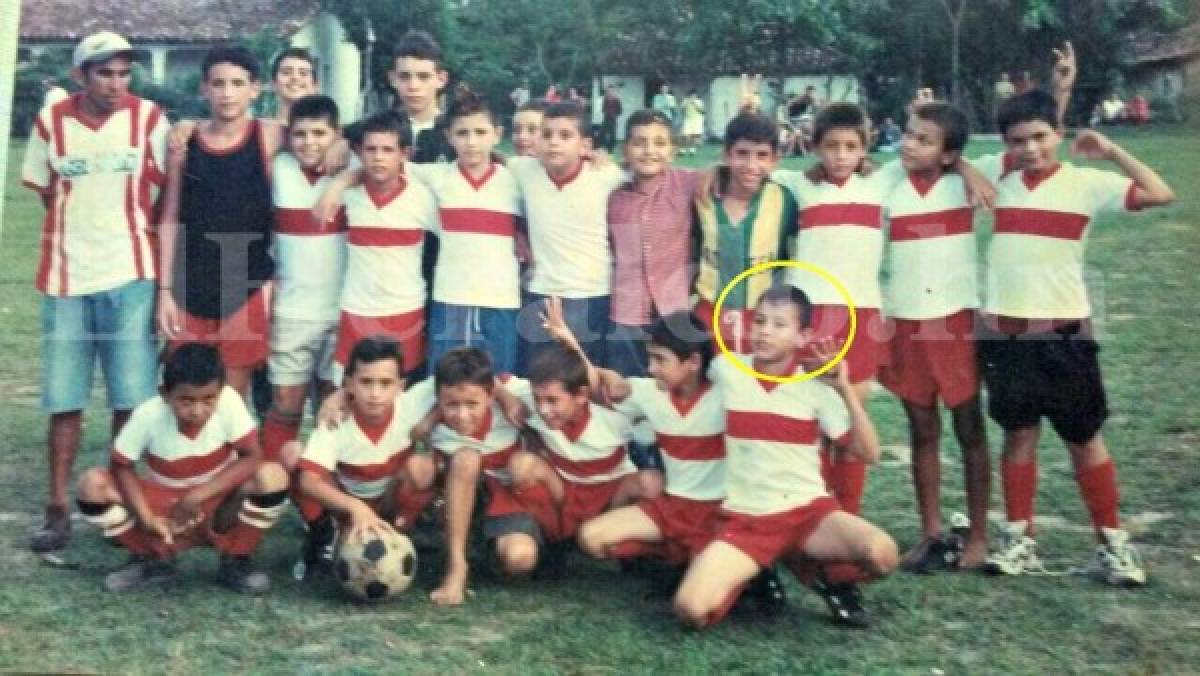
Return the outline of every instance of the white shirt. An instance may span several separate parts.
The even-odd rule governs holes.
[[[430,438],[432,448],[445,455],[452,456],[461,449],[467,448],[477,451],[481,456],[484,474],[507,484],[512,482],[507,463],[520,447],[520,431],[509,422],[498,404],[494,401],[488,411],[477,436],[462,435],[443,423],[435,426]],[[429,378],[409,389],[409,394],[416,399],[414,406],[421,410],[431,410],[436,403],[435,380]]]
[[[273,198],[276,218],[272,252],[276,263],[276,282],[273,311],[276,316],[290,319],[324,321],[338,320],[342,286],[346,263],[345,210],[340,209],[336,218],[330,223],[317,223],[311,211],[330,183],[330,177],[311,173],[303,169],[292,153],[282,152],[274,157],[271,175]]]
[[[157,483],[174,488],[188,488],[208,483],[225,468],[237,460],[236,448],[251,444],[257,434],[256,425],[239,394],[232,387],[224,386],[220,392],[212,415],[199,430],[183,431],[169,404],[161,395],[153,397],[137,407],[113,443],[112,461],[119,464],[134,465],[142,458],[146,460],[148,478]]]

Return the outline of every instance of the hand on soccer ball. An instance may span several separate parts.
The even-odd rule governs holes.
[[[372,533],[380,537],[393,530],[391,525],[377,515],[369,505],[359,500],[349,513],[350,524],[348,531],[349,536],[361,539]]]

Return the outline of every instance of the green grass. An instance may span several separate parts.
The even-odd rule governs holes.
[[[1113,416],[1105,432],[1120,469],[1124,516],[1138,535],[1153,581],[1144,591],[1120,591],[1068,576],[995,580],[967,574],[920,578],[899,574],[866,589],[878,626],[863,633],[835,629],[814,595],[791,585],[791,608],[775,623],[731,620],[704,634],[681,630],[662,601],[646,600],[641,583],[622,577],[613,567],[576,560],[576,570],[566,582],[510,585],[479,575],[473,584],[475,595],[461,610],[437,610],[426,600],[441,565],[427,557],[415,590],[387,606],[363,607],[344,602],[329,586],[301,587],[287,576],[300,540],[299,523],[292,515],[269,536],[259,557],[277,586],[265,599],[241,598],[211,585],[214,554],[200,550],[185,557],[186,582],[172,590],[116,596],[101,591],[101,576],[124,558],[80,523],[68,557],[83,564],[78,572],[46,568],[26,549],[27,536],[37,523],[45,490],[44,419],[38,411],[38,297],[32,287],[42,209],[17,180],[22,150],[12,148],[0,258],[0,460],[0,670],[120,672],[254,672],[751,673],[1178,673],[1200,670],[1200,585],[1197,581],[1200,492],[1196,316],[1200,251],[1200,139],[1184,129],[1131,132],[1119,140],[1162,172],[1182,196],[1177,206],[1138,217],[1105,218],[1093,231],[1088,257]],[[1038,502],[1041,551],[1057,569],[1080,563],[1092,550],[1086,519],[1062,444],[1044,434]],[[871,474],[864,514],[890,531],[904,548],[919,535],[906,457],[907,432],[901,409],[882,392],[870,404],[889,452]],[[107,423],[99,398],[89,415],[79,468],[106,462]],[[946,442],[943,503],[947,512],[962,509],[962,485],[956,447]],[[711,146],[686,164],[709,163],[719,150]],[[1001,435],[993,426],[989,435],[994,450]],[[995,149],[979,143],[970,154]],[[999,510],[998,484],[991,504]]]

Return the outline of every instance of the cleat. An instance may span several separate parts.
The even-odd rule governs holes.
[[[1027,524],[1026,520],[1006,523],[999,550],[990,555],[981,568],[986,573],[1000,575],[1045,574],[1046,570],[1037,555],[1037,545],[1035,540],[1026,534]]]
[[[332,571],[335,545],[337,532],[336,525],[332,517],[326,514],[311,524],[305,523],[306,533],[300,559],[294,564],[292,573],[295,580],[302,581],[314,574],[323,574]]]
[[[1089,575],[1112,586],[1125,587],[1134,587],[1146,585],[1146,576],[1139,551],[1129,542],[1130,536],[1126,531],[1104,527],[1102,531],[1106,542],[1097,546],[1095,553],[1086,570]]]
[[[759,614],[770,617],[778,616],[785,610],[787,601],[786,593],[781,580],[775,572],[774,568],[766,568],[750,581],[739,598],[740,603],[749,602]]]
[[[156,560],[134,555],[122,567],[106,576],[105,581],[105,586],[108,591],[119,593],[163,585],[174,580],[176,576],[176,570],[170,562]]]
[[[963,545],[962,540],[954,534],[947,536],[938,535],[932,538],[925,539],[906,555],[901,565],[901,569],[914,574],[931,574],[939,571],[952,570],[958,567]]]
[[[222,554],[217,572],[217,581],[224,586],[243,594],[256,595],[264,593],[270,589],[270,578],[264,573],[254,570],[250,557]]]
[[[813,588],[825,601],[831,613],[836,624],[852,628],[866,628],[870,626],[870,620],[862,601],[862,595],[856,584],[848,583],[829,583],[821,573],[813,584]]]
[[[70,516],[65,507],[51,505],[46,507],[45,512],[44,522],[40,529],[35,532],[30,541],[30,548],[37,553],[45,553],[57,551],[64,548],[69,540],[71,527]]]

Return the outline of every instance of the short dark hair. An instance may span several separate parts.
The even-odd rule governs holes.
[[[325,120],[336,131],[339,127],[339,110],[337,104],[331,97],[323,95],[310,95],[301,98],[294,102],[289,113],[288,125],[292,127],[299,119],[318,119]]]
[[[438,70],[444,70],[443,55],[442,50],[439,44],[431,34],[425,31],[410,30],[399,38],[393,50],[393,65],[398,58],[413,58],[423,60],[432,61]]]
[[[531,99],[517,108],[515,112],[518,113],[529,111],[537,112],[544,114],[548,106],[542,99]]]
[[[401,344],[392,337],[385,335],[377,335],[364,338],[354,345],[347,358],[344,374],[347,378],[352,376],[359,364],[373,363],[390,359],[396,362],[398,372],[403,378],[404,372],[404,365],[403,350]]]
[[[1035,89],[1012,97],[1002,103],[997,112],[997,124],[1002,137],[1006,137],[1009,130],[1013,127],[1026,122],[1043,121],[1055,128],[1059,128],[1057,103],[1052,95],[1040,89]]]
[[[391,133],[396,135],[402,149],[410,148],[413,142],[413,135],[410,122],[406,116],[396,111],[386,110],[375,114],[346,130],[346,136],[355,147],[360,146],[368,133]]]
[[[768,303],[773,304],[792,304],[795,308],[802,328],[811,328],[812,314],[812,304],[807,295],[803,290],[789,284],[776,284],[767,289],[756,304],[756,308]]]
[[[750,111],[743,111],[733,118],[727,125],[725,130],[724,147],[728,151],[739,141],[768,144],[771,148],[775,150],[779,138],[777,125],[771,118],[761,113]]]
[[[913,115],[918,118],[932,123],[942,130],[943,138],[943,152],[961,152],[967,143],[969,135],[969,122],[966,114],[954,105],[944,102],[930,102],[917,106],[913,111]]]
[[[818,145],[826,134],[835,129],[851,129],[857,132],[864,146],[868,145],[869,133],[869,124],[866,112],[858,105],[846,102],[836,102],[828,105],[819,111],[814,120],[813,126],[812,141],[814,145]]]
[[[316,57],[306,48],[300,47],[289,47],[280,52],[274,59],[271,66],[271,75],[272,79],[277,78],[281,64],[284,60],[289,58],[303,60],[309,63],[312,70],[314,81],[319,79]]]
[[[576,394],[589,384],[588,371],[583,359],[576,353],[557,344],[553,344],[540,349],[534,356],[529,365],[528,378],[532,385],[538,386],[560,381],[567,393]]]
[[[481,349],[473,347],[459,347],[447,351],[437,362],[434,372],[435,388],[465,384],[473,384],[484,388],[490,392],[493,388],[495,379],[493,363],[489,355]]]
[[[694,313],[687,311],[679,311],[659,318],[651,327],[649,331],[650,343],[665,348],[682,360],[694,355],[700,355],[701,374],[705,374],[714,355],[712,337],[705,325]]]
[[[257,59],[249,49],[241,46],[218,46],[210,49],[206,54],[201,64],[202,79],[207,80],[211,70],[216,64],[230,64],[243,68],[249,75],[251,80],[257,82],[260,78],[260,67]]]
[[[162,378],[164,391],[170,392],[180,385],[204,386],[214,382],[224,385],[224,367],[216,347],[199,343],[188,343],[182,345],[166,356],[163,367]]]
[[[653,109],[644,109],[633,112],[626,121],[625,130],[625,137],[627,141],[632,135],[633,130],[639,127],[648,126],[657,124],[665,127],[670,133],[673,129],[671,120],[661,111]]]
[[[493,126],[498,123],[497,117],[486,100],[470,89],[467,85],[461,83],[455,87],[453,99],[448,106],[445,119],[447,127],[457,119],[477,114],[485,114]]]
[[[581,135],[585,138],[591,138],[591,125],[585,110],[581,105],[570,101],[562,101],[549,104],[544,111],[544,119],[570,119],[575,122]]]

